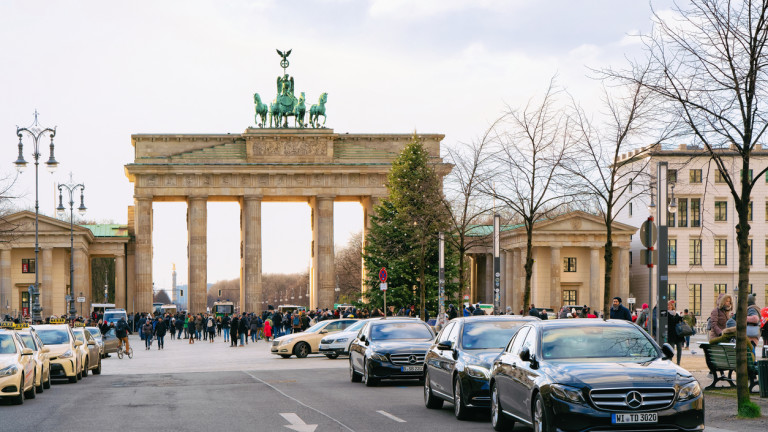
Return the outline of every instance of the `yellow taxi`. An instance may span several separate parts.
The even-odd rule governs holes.
[[[356,322],[356,319],[336,319],[321,321],[303,332],[291,334],[276,338],[273,342],[270,353],[278,355],[284,358],[288,358],[295,354],[299,358],[303,358],[310,354],[319,353],[319,345],[322,338],[327,334],[342,331]]]
[[[36,364],[36,380],[35,384],[37,388],[37,392],[41,393],[45,390],[51,387],[49,348],[45,347],[36,332],[26,324],[16,324],[15,328],[18,335],[26,347],[34,350],[34,357]]]
[[[51,320],[52,324],[36,325],[32,326],[45,346],[49,348],[50,372],[52,378],[66,378],[72,383],[76,382],[81,378],[82,366],[81,360],[76,349],[84,343],[76,340],[68,324],[61,323],[57,320]]]
[[[23,404],[24,399],[32,399],[36,397],[35,376],[35,363],[32,350],[25,347],[12,326],[0,328],[0,397],[11,399],[14,404]]]
[[[94,374],[99,375],[101,372],[101,361],[100,348],[90,332],[85,329],[83,323],[75,323],[75,326],[72,331],[77,341],[83,343],[78,347],[82,368],[82,377],[85,378],[90,370],[92,370]]]

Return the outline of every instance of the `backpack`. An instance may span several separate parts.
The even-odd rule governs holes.
[[[300,319],[298,315],[295,315],[293,319],[293,325],[295,326],[299,326],[300,324]]]
[[[711,317],[709,317],[707,318],[706,329],[707,331],[711,331]]]

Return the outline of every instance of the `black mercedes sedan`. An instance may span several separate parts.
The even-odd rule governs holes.
[[[633,323],[619,320],[577,319],[531,322],[521,328],[493,364],[490,376],[492,426],[497,431],[511,429],[515,422],[531,425],[535,431],[590,431],[653,430],[704,431],[704,400],[699,382],[688,372],[670,361],[673,355],[672,347],[667,344],[660,348],[642,329]]]
[[[424,358],[435,336],[430,326],[421,320],[412,318],[384,318],[368,322],[360,331],[357,338],[350,345],[349,364],[350,378],[352,382],[364,381],[367,386],[375,386],[382,379],[422,379]]]
[[[470,408],[488,408],[490,404],[489,379],[492,362],[501,352],[518,329],[525,324],[539,318],[515,315],[481,315],[454,319],[442,330],[429,350],[425,361],[424,398],[426,407],[432,409],[442,408],[444,400],[453,403],[455,416],[460,420],[466,419],[470,414]]]

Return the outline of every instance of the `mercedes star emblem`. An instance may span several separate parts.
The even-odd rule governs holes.
[[[415,355],[410,355],[408,359],[408,362],[411,364],[413,364],[417,363],[417,359]]]
[[[633,409],[637,409],[641,406],[643,402],[642,395],[637,391],[631,391],[627,393],[625,398],[625,402],[627,406]]]

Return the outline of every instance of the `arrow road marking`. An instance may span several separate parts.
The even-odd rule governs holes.
[[[312,425],[308,425],[302,420],[299,417],[296,413],[281,413],[280,415],[287,421],[292,424],[283,426],[298,432],[314,432],[318,425],[316,424]]]
[[[403,423],[407,422],[406,421],[387,412],[382,410],[378,410],[377,412],[382,415],[391,419],[397,422]]]

